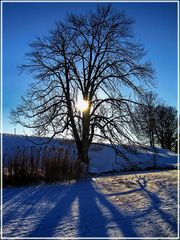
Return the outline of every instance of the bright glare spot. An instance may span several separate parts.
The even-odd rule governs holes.
[[[81,99],[77,102],[77,108],[82,112],[87,110],[89,106],[89,102],[87,100]]]

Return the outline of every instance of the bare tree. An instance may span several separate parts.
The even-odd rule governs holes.
[[[161,145],[162,148],[166,148],[170,150],[171,150],[174,145],[175,147],[177,135],[177,111],[174,107],[168,106],[165,104],[161,104],[157,106],[155,110],[156,112],[156,132],[157,140]]]
[[[150,63],[143,60],[145,54],[143,46],[135,42],[135,40],[132,29],[133,25],[133,20],[127,17],[125,13],[116,11],[111,5],[100,4],[95,11],[90,11],[85,15],[69,14],[64,21],[57,22],[54,29],[50,31],[48,35],[42,38],[38,38],[30,44],[31,51],[26,56],[29,61],[21,66],[21,70],[26,70],[34,76],[36,80],[31,86],[26,96],[22,98],[22,103],[15,109],[11,111],[11,118],[13,122],[29,128],[33,128],[38,135],[46,135],[52,133],[52,137],[57,135],[66,131],[71,132],[76,144],[79,159],[82,164],[87,169],[89,163],[88,154],[88,150],[92,141],[96,138],[107,140],[112,144],[122,141],[131,141],[131,133],[128,126],[131,116],[130,105],[135,103],[134,97],[130,99],[130,93],[133,97],[136,93],[141,93],[143,84],[147,85],[151,82],[153,74],[153,70]],[[88,106],[81,114],[77,107],[77,100],[82,95],[82,101],[87,101]]]
[[[134,112],[134,116],[136,124],[135,130],[136,134],[139,138],[141,137],[145,143],[148,139],[150,146],[154,147],[156,139],[156,112],[155,110],[157,105],[159,101],[156,94],[154,92],[150,91],[143,94],[139,97],[138,105],[135,108]]]
[[[158,98],[156,94],[152,92],[148,92],[139,98],[139,103],[135,108],[134,112],[135,126],[135,132],[137,137],[144,139],[148,139],[150,146],[154,147],[156,143],[160,143],[162,148],[168,148],[170,151],[175,144],[177,136],[177,110],[173,107],[169,106],[164,102]]]

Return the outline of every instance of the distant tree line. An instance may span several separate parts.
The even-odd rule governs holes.
[[[168,105],[164,102],[158,98],[157,94],[152,92],[148,92],[139,98],[139,103],[136,107],[134,111],[135,130],[136,134],[141,141],[148,141],[150,146],[155,146],[155,144],[159,144],[162,148],[166,148],[170,150],[177,150],[177,124],[178,120],[176,108]]]

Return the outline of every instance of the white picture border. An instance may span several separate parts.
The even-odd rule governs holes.
[[[35,2],[43,3],[51,2],[49,3],[58,2],[60,3],[65,2],[73,2],[71,3],[80,2],[112,2],[116,3],[120,2],[127,3],[139,3],[137,2],[146,3],[166,3],[171,2],[177,3],[177,96],[178,128],[178,160],[177,181],[177,187],[178,201],[177,210],[178,214],[177,231],[178,236],[173,238],[171,237],[144,237],[146,238],[140,237],[113,237],[114,240],[115,239],[169,239],[179,239],[180,237],[179,233],[180,223],[179,219],[180,217],[179,207],[180,207],[179,203],[180,185],[179,180],[180,182],[179,171],[179,152],[180,154],[179,137],[180,129],[179,127],[180,123],[179,114],[180,116],[180,111],[179,106],[180,108],[179,89],[180,85],[179,80],[179,63],[180,65],[179,56],[179,1],[177,0],[168,1],[164,0],[140,1],[133,0],[119,1],[100,1],[102,0],[96,1],[98,0],[87,1],[81,0],[83,1],[75,1],[77,0],[71,1],[58,1],[60,0],[54,1],[43,1],[30,0],[24,1],[18,0],[20,1],[12,0],[2,0],[1,3],[1,51],[0,49],[1,55],[1,67],[0,71],[1,77],[1,82],[0,86],[1,90],[0,104],[1,108],[1,122],[0,126],[1,130],[1,239],[112,239],[113,238],[106,237],[77,237],[79,238],[65,237],[3,237],[3,182],[3,140],[2,136],[3,130],[3,56],[3,3],[12,3],[16,2],[19,3],[26,2],[30,2],[37,3]]]

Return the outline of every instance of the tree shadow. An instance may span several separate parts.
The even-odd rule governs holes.
[[[78,228],[79,236],[84,237],[110,237],[108,231],[109,227],[114,234],[117,230],[116,237],[136,237],[137,233],[134,229],[133,224],[129,218],[124,214],[107,199],[98,189],[93,181],[87,181],[84,187],[88,187],[88,195],[84,196],[83,192],[79,193],[78,197],[79,199],[79,213],[80,219]],[[87,225],[84,225],[84,221],[86,221]],[[85,213],[86,211],[86,216],[84,217]]]
[[[38,236],[40,230],[40,236],[43,236],[45,233],[44,228],[46,225],[46,221],[42,221],[48,219],[48,214],[58,203],[60,198],[63,199],[62,195],[65,196],[67,191],[72,186],[69,184],[63,185],[61,184],[59,189],[57,185],[45,185],[39,185],[35,187],[34,192],[32,187],[29,187],[25,192],[22,188],[22,192],[16,193],[14,199],[14,204],[12,199],[5,203],[11,203],[7,212],[7,209],[3,215],[3,221],[4,225],[11,224],[11,233],[8,234],[12,236],[17,235],[23,230],[26,236],[29,231],[27,225],[31,225],[35,232],[36,228]],[[54,219],[52,215],[52,221]]]
[[[78,230],[77,235],[79,237],[109,237],[108,226],[109,223],[114,224],[110,226],[111,229],[115,229],[123,235],[121,236],[136,236],[135,232],[132,225],[127,217],[124,215],[110,202],[101,193],[97,191],[92,181],[82,181],[73,185],[67,190],[65,195],[57,201],[56,198],[56,203],[52,209],[46,213],[40,221],[35,227],[32,232],[27,235],[30,237],[47,237],[56,236],[59,231],[62,233],[65,226],[62,225],[62,221],[69,216],[69,219],[73,218],[71,217],[72,212],[71,209],[74,201],[78,201],[79,212],[77,218],[76,217],[77,222],[75,223],[78,225],[73,227]],[[107,209],[107,214],[103,212],[102,208],[103,209]],[[111,215],[111,219],[107,219],[109,215]],[[66,232],[64,231],[64,237]],[[46,229],[44,232],[44,227]]]
[[[58,232],[63,233],[63,223],[65,218],[71,219],[72,210],[72,206],[75,201],[78,201],[78,205],[79,211],[76,217],[77,222],[75,228],[78,237],[109,237],[108,224],[113,223],[113,226],[109,226],[112,228],[117,229],[122,233],[122,236],[137,236],[132,225],[127,217],[125,216],[97,190],[92,181],[88,180],[65,186],[63,189],[60,185],[59,191],[58,191],[49,186],[48,197],[44,188],[39,188],[22,201],[25,206],[21,212],[19,208],[20,204],[20,200],[18,201],[18,205],[15,205],[15,208],[20,215],[16,222],[16,228],[11,228],[11,236],[17,236],[17,231],[24,227],[23,218],[26,222],[26,219],[31,218],[30,224],[35,224],[31,231],[23,234],[29,237],[49,237],[56,236]],[[33,202],[36,206],[45,204],[48,200],[51,206],[48,210],[48,204],[46,208],[32,209],[32,205],[27,207],[33,197]],[[104,208],[108,212],[102,212]],[[107,219],[109,215],[111,215],[111,219]],[[7,217],[10,221],[11,215]],[[64,191],[63,197],[62,195],[62,191]],[[20,193],[20,198],[23,196]],[[33,218],[35,222],[32,222]]]
[[[79,209],[78,233],[78,236],[83,237],[108,237],[108,233],[106,228],[107,222],[107,220],[103,215],[97,203],[98,193],[95,191],[91,182],[86,182],[82,181],[81,184],[80,182],[82,191],[79,191],[77,195],[78,195]],[[86,187],[88,187],[88,191],[86,195],[83,193]]]
[[[3,189],[3,204],[2,208],[3,222],[5,222],[7,224],[14,218],[19,216],[19,211],[14,211],[14,209],[19,210],[30,201],[32,201],[33,198],[35,202],[37,192],[39,196],[39,199],[41,199],[41,194],[42,194],[40,190],[42,189],[40,185],[36,186],[34,186],[18,188],[18,187],[11,189],[10,193],[8,193],[8,189],[7,188],[5,192]]]
[[[47,194],[49,195],[45,195],[39,200],[37,201],[42,202],[50,202],[49,207],[47,204],[47,207],[44,212],[43,212],[40,207],[39,211],[34,213],[39,220],[33,229],[31,233],[27,233],[29,237],[51,237],[55,235],[56,233],[56,229],[59,225],[63,230],[63,226],[61,224],[62,219],[70,214],[72,204],[76,197],[76,185],[74,184],[68,184],[64,186],[63,185],[63,189],[61,185],[58,191],[58,186],[55,186],[54,190],[52,190]]]
[[[4,207],[6,205],[11,205],[12,201],[13,203],[15,199],[22,199],[20,200],[24,199],[24,200],[29,197],[29,193],[33,194],[33,193],[37,191],[40,186],[39,184],[38,186],[20,187],[8,188],[4,188],[3,191],[3,203]],[[8,190],[11,189],[11,191]],[[16,203],[17,205],[17,200]],[[22,201],[21,202],[22,204]]]
[[[142,234],[138,234],[138,229],[135,225],[135,219],[151,215],[152,211],[156,211],[163,221],[169,225],[173,232],[177,232],[176,219],[173,218],[170,213],[165,212],[161,207],[162,201],[155,193],[148,190],[148,182],[146,176],[142,177],[136,176],[136,180],[133,184],[133,189],[117,193],[111,193],[105,194],[101,192],[99,185],[94,181],[89,179],[75,183],[71,183],[63,185],[48,185],[37,187],[33,192],[30,187],[29,191],[21,192],[18,199],[18,194],[14,195],[17,201],[12,207],[13,211],[7,211],[4,220],[5,225],[9,222],[10,225],[14,213],[16,213],[17,219],[11,228],[11,232],[9,232],[7,237],[15,237],[19,236],[24,237],[88,237],[136,237]],[[136,214],[132,216],[125,212],[125,208],[121,209],[111,202],[107,197],[115,196],[128,195],[139,191],[144,196],[150,204],[149,208],[140,213]],[[32,224],[31,228],[26,228],[26,224]],[[8,202],[8,197],[6,197],[6,205]],[[72,234],[69,236],[66,234]],[[27,195],[25,199],[23,198]]]
[[[163,211],[161,207],[162,205],[162,201],[155,193],[148,190],[147,187],[147,180],[146,176],[137,176],[137,181],[136,181],[139,186],[141,191],[147,198],[150,202],[150,206],[144,213],[139,216],[141,217],[145,217],[143,216],[148,215],[152,213],[152,211],[157,211],[157,212],[161,218],[162,218],[164,222],[166,222],[172,231],[177,234],[177,219],[174,218],[170,213]]]

